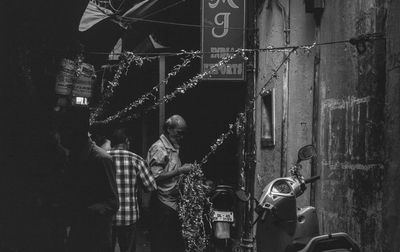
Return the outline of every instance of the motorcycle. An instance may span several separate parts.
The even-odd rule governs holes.
[[[316,176],[306,179],[301,175],[302,166],[301,162],[312,158],[316,156],[315,148],[310,144],[301,148],[298,152],[298,158],[296,162],[289,170],[290,176],[275,179],[268,184],[264,189],[255,209],[258,216],[253,225],[257,224],[256,231],[256,243],[258,252],[302,252],[333,251],[342,252],[347,251],[358,252],[360,249],[356,242],[346,233],[336,233],[323,235],[319,235],[319,228],[316,210],[313,206],[298,208],[295,200],[307,190],[306,184],[316,182],[321,176]]]
[[[235,197],[234,192],[232,187],[228,185],[220,184],[215,187],[210,198],[214,208],[212,218],[212,230],[211,243],[212,247],[211,250],[216,252],[221,251],[232,251],[231,229],[235,225],[234,221],[234,203]]]

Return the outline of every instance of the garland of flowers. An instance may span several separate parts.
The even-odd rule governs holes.
[[[148,113],[147,112],[157,108],[161,103],[166,103],[175,98],[181,94],[185,94],[188,90],[193,88],[197,86],[200,80],[207,76],[211,75],[214,70],[218,68],[240,55],[242,56],[244,60],[248,60],[245,54],[247,52],[253,52],[253,49],[238,49],[231,55],[225,56],[222,60],[212,66],[206,71],[197,75],[184,84],[177,88],[170,94],[166,95],[156,102],[150,107],[145,110],[144,113]],[[145,101],[149,99],[149,96],[156,97],[149,92],[137,100],[133,102],[123,109],[115,114],[110,116],[103,120],[97,121],[91,120],[91,123],[106,124],[118,119],[124,114],[144,103]],[[291,50],[278,48],[269,47],[264,50],[270,51],[285,52],[289,52],[287,57],[273,74],[271,78],[277,78],[277,71],[282,65],[289,57],[291,53],[296,52],[299,48],[304,50],[307,53],[309,53],[311,49],[315,47],[316,43],[315,42],[311,45],[299,46],[295,47],[291,47],[290,46]],[[138,112],[131,115],[120,121],[121,122],[125,122],[130,120],[139,118],[144,112]],[[198,57],[202,53],[198,51],[194,52],[189,52],[183,51],[179,54],[187,54]],[[267,90],[266,84],[262,89],[260,93],[255,96],[252,100],[256,99],[258,95],[264,94]],[[158,90],[156,86],[153,90]]]
[[[122,75],[122,74],[126,74],[133,60],[137,65],[141,66],[144,62],[143,58],[140,57],[135,55],[131,52],[126,51],[122,54],[121,54],[118,66],[118,68],[115,73],[113,77],[113,80],[108,82],[108,84],[105,88],[105,94],[99,104],[93,112],[91,113],[90,117],[90,121],[94,121],[97,116],[103,111],[104,107],[113,93],[115,88],[119,85],[119,80]]]
[[[144,113],[148,113],[147,112],[157,108],[161,103],[166,103],[170,101],[180,95],[186,93],[190,89],[196,87],[203,78],[210,75],[216,69],[220,67],[241,54],[243,58],[245,60],[249,59],[244,55],[245,49],[238,49],[232,54],[223,58],[217,63],[212,66],[206,71],[197,75],[177,88],[171,93],[166,95],[160,99],[151,106],[145,110]],[[106,124],[118,119],[119,119],[122,113],[120,111],[113,115],[103,120],[94,122],[100,124]],[[139,118],[143,113],[143,112],[138,112],[123,119],[119,122],[125,122],[130,120]],[[122,109],[125,110],[126,108]]]
[[[135,55],[133,52],[126,51],[121,54],[117,69],[113,77],[113,80],[108,82],[108,84],[105,88],[105,93],[102,99],[99,104],[96,108],[91,114],[90,118],[90,122],[92,122],[100,115],[103,110],[105,105],[109,102],[109,98],[113,95],[115,87],[119,86],[119,80],[123,74],[126,75],[133,61],[139,67],[143,65],[147,61],[149,62],[158,58],[159,57],[143,57]]]
[[[189,55],[185,58],[181,58],[182,62],[181,64],[175,65],[170,73],[168,73],[166,78],[161,82],[157,85],[152,88],[148,93],[144,94],[138,99],[131,103],[126,107],[115,114],[106,118],[110,121],[112,121],[120,117],[124,114],[137,107],[141,105],[148,100],[153,99],[151,98],[155,99],[157,97],[152,93],[158,92],[160,86],[165,85],[167,84],[170,78],[177,75],[181,70],[182,69],[186,67],[191,63],[193,59],[201,57],[200,56],[199,51],[193,51],[189,53],[185,51],[183,52],[187,55]],[[91,119],[91,123],[94,123],[96,118],[99,114],[94,114]]]
[[[206,194],[206,188],[203,183],[204,175],[200,165],[195,163],[191,172],[183,177],[180,181],[181,187],[183,187],[180,192],[181,193],[181,197],[178,203],[178,209],[179,217],[182,223],[182,235],[184,240],[185,250],[187,252],[201,252],[205,250],[208,243],[208,237],[205,228],[204,219],[210,219],[212,215],[212,204]]]
[[[193,170],[188,174],[183,176],[180,181],[181,189],[180,193],[181,197],[178,203],[178,211],[179,217],[182,223],[182,235],[184,240],[186,252],[199,252],[204,251],[208,243],[208,237],[205,228],[205,220],[209,222],[211,221],[213,210],[212,204],[206,192],[208,188],[203,184],[204,176],[201,166],[207,162],[209,157],[216,152],[217,148],[222,145],[227,138],[235,132],[234,127],[238,132],[243,132],[245,121],[245,114],[241,113],[240,112],[234,124],[229,124],[229,128],[227,132],[220,135],[220,136],[209,149],[211,149],[200,162],[193,165]]]
[[[208,158],[215,153],[219,146],[221,146],[228,137],[235,133],[235,127],[236,129],[236,133],[238,134],[244,130],[244,126],[246,122],[246,118],[245,113],[239,113],[234,124],[229,124],[229,127],[227,132],[221,134],[220,137],[215,140],[214,144],[210,146],[210,150],[202,159],[200,163],[200,165],[202,165],[208,162]]]

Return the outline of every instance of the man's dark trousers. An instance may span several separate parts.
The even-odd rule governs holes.
[[[157,197],[153,197],[152,202],[152,207],[153,212],[152,216],[151,239],[151,252],[184,252],[184,245],[181,232],[181,224],[178,215],[177,211],[159,201]]]

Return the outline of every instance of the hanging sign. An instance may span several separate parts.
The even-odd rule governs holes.
[[[59,73],[57,74],[56,81],[55,90],[56,94],[65,95],[70,95],[72,90],[74,81],[75,79],[75,75],[76,65],[74,61],[69,59],[63,59],[61,62],[61,69]]]
[[[237,49],[244,48],[245,30],[245,10],[246,12],[245,0],[202,0],[202,51],[205,52],[203,55],[201,64],[202,72],[207,71],[225,57],[234,53]],[[243,58],[238,57],[213,70],[211,75],[203,79],[211,80],[245,80],[245,67]]]
[[[86,63],[82,63],[80,67],[81,67],[81,72],[77,78],[75,83],[74,83],[72,91],[72,95],[76,97],[81,97],[90,98],[92,95],[92,88],[96,77],[95,73],[94,66]]]
[[[94,66],[86,63],[82,63],[78,66],[76,62],[72,60],[68,59],[63,59],[61,62],[61,69],[56,78],[55,93],[61,95],[67,96],[71,95],[77,97],[84,97],[88,98],[92,96],[92,90],[93,86],[96,76]]]

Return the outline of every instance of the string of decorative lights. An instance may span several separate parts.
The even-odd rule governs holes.
[[[237,133],[243,132],[246,121],[245,113],[239,113],[236,118],[235,122],[230,124],[229,123],[228,129],[226,132],[221,134],[214,142],[210,147],[210,151],[205,155],[204,156],[199,163],[200,167],[207,163],[210,156],[214,154],[217,150],[225,141],[227,139],[232,135],[235,133],[235,128]]]
[[[243,55],[245,52],[264,51],[272,51],[285,52],[289,49],[296,49],[300,48],[309,51],[313,48],[317,46],[331,44],[349,42],[351,41],[353,45],[355,42],[360,43],[373,40],[382,39],[383,34],[379,33],[373,33],[371,34],[364,34],[357,37],[349,40],[335,41],[327,43],[314,43],[310,45],[294,46],[276,47],[268,46],[267,48],[251,49],[239,49]],[[202,76],[203,73],[192,79],[187,83],[178,88],[172,93],[166,96],[161,99],[151,107],[147,110],[151,110],[155,108],[163,102],[167,102],[171,100],[176,97],[180,93],[185,93],[187,89],[191,88],[196,86],[199,80],[198,78],[202,79],[205,75]],[[106,123],[118,119],[121,115],[144,103],[139,97],[139,100],[132,103],[127,107],[113,115],[105,119],[96,123]],[[125,121],[132,119],[138,118],[141,114],[137,113],[124,120]],[[175,55],[193,54],[193,52],[182,51]],[[151,60],[156,57],[141,57],[137,56],[142,60]],[[196,50],[196,55],[203,54]],[[212,70],[219,66],[214,66],[209,69]],[[94,119],[90,122],[95,123]]]
[[[140,113],[136,113],[130,116],[129,116],[119,122],[125,122],[140,117],[144,113],[146,113],[158,107],[162,103],[166,103],[175,98],[179,95],[185,94],[187,90],[191,89],[197,86],[200,80],[209,75],[216,69],[220,67],[240,55],[242,55],[243,59],[248,60],[244,53],[246,51],[243,49],[237,49],[232,55],[228,55],[223,58],[217,63],[212,66],[207,70],[197,75],[177,88],[171,93],[166,95],[160,99],[147,109]],[[94,121],[91,123],[100,124],[106,124],[121,118],[121,115],[126,113],[138,106],[137,103],[141,101],[141,97],[140,99],[131,103],[125,108],[110,116],[103,120],[98,121]]]
[[[175,76],[184,68],[188,66],[193,59],[200,57],[198,51],[194,51],[189,54],[187,54],[186,58],[180,58],[183,62],[174,66],[171,72],[167,74],[167,77],[161,82],[153,87],[150,91],[143,95],[138,99],[133,102],[128,106],[121,110],[115,114],[115,118],[121,117],[124,114],[137,107],[141,105],[145,102],[151,99],[157,97],[152,93],[158,92],[160,86],[166,85],[171,77]],[[99,115],[100,110],[96,109],[91,115],[90,119],[90,123],[93,124]],[[100,103],[99,107],[103,109],[106,104],[104,99]],[[113,91],[111,89],[111,93],[109,93],[108,97],[112,96]]]
[[[175,89],[174,91],[158,100],[157,102],[147,109],[146,109],[144,113],[147,113],[152,110],[157,108],[161,103],[167,103],[179,95],[184,94],[189,90],[196,87],[203,78],[207,76],[211,75],[214,70],[219,68],[238,56],[241,55],[246,62],[248,58],[245,55],[245,49],[237,49],[233,55],[227,55],[221,60],[217,63],[213,65],[207,70],[199,74],[192,78],[187,82]],[[129,121],[135,119],[141,116],[143,113],[136,113],[120,121],[123,122]]]
[[[90,117],[90,121],[93,121],[97,115],[98,115],[102,112],[105,105],[113,94],[114,88],[118,86],[120,77],[125,73],[126,74],[133,60],[137,65],[141,66],[144,62],[144,60],[141,56],[137,56],[131,52],[124,52],[120,57],[120,62],[119,60],[118,68],[114,75],[113,80],[109,82],[105,89],[104,95],[101,101],[94,111],[91,115]]]

